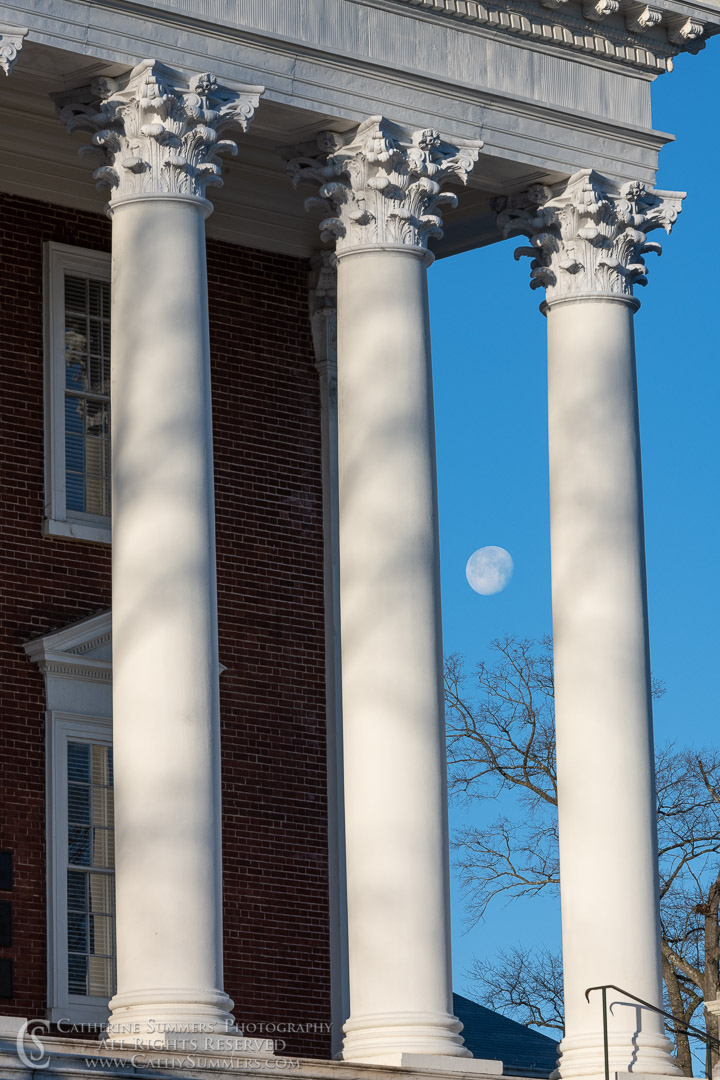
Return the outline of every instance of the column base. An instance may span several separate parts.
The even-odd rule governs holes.
[[[679,1076],[683,1073],[672,1058],[672,1041],[660,1034],[626,1032],[609,1035],[608,1043],[610,1076],[622,1080],[629,1074],[657,1077]],[[605,1053],[602,1033],[564,1038],[560,1044],[560,1053],[556,1070],[551,1075],[551,1080],[566,1080],[577,1077],[586,1080],[603,1080],[605,1073]]]
[[[161,1039],[165,1037],[224,1036],[240,1035],[231,1012],[234,1002],[221,990],[185,990],[172,988],[132,991],[116,995],[109,1003],[110,1015],[107,1026],[107,1040],[113,1044],[132,1043],[139,1039]]]
[[[352,1017],[345,1023],[342,1059],[348,1061],[383,1064],[401,1064],[400,1058],[418,1057],[425,1058],[471,1059],[471,1052],[465,1047],[461,1036],[462,1024],[453,1015],[437,1013],[403,1013],[397,1014],[374,1014]]]
[[[451,1057],[444,1055],[438,1055],[407,1053],[396,1053],[373,1058],[371,1064],[380,1065],[388,1065],[415,1070],[431,1070],[462,1075],[495,1076],[501,1076],[503,1071],[503,1065],[502,1061],[486,1059],[476,1059],[472,1057]]]
[[[16,1039],[21,1030],[26,1030],[25,1025],[29,1024],[27,1018],[19,1018],[14,1016],[0,1015],[0,1039]]]

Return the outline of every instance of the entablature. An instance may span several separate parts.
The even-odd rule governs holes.
[[[627,19],[643,22],[645,7],[634,0],[595,0],[596,7],[615,4],[618,10],[600,20],[586,19],[579,0],[350,0],[146,0],[15,0],[0,6],[0,23],[28,29],[11,78],[0,86],[0,190],[101,211],[104,203],[88,184],[75,149],[56,118],[48,95],[87,84],[99,74],[113,76],[151,57],[182,72],[210,71],[229,88],[250,84],[265,87],[256,118],[236,160],[223,166],[224,188],[217,194],[208,234],[266,249],[308,256],[317,245],[312,226],[304,217],[301,197],[289,190],[278,151],[327,130],[343,132],[377,114],[413,129],[433,128],[452,141],[483,140],[483,150],[458,210],[448,213],[440,255],[498,239],[489,208],[493,196],[514,193],[535,182],[553,183],[587,167],[613,178],[654,183],[659,151],[671,137],[651,128],[650,87],[660,59],[691,45],[672,44],[667,35],[702,10],[705,34],[720,28],[720,11],[705,5],[656,0],[666,14],[633,33]]]

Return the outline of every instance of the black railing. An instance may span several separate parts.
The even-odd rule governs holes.
[[[679,1024],[685,1032],[699,1039],[705,1044],[706,1058],[706,1074],[707,1080],[712,1080],[712,1050],[720,1051],[720,1040],[697,1027],[613,984],[606,985],[588,988],[585,992],[585,996],[588,1001],[591,993],[598,990],[602,992],[604,1053],[605,1080],[610,1080],[607,1005],[607,991],[611,989],[651,1011],[662,1016],[671,1022],[675,1030]]]

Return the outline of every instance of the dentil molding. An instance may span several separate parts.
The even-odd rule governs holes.
[[[294,183],[311,182],[319,185],[319,197],[306,200],[306,208],[319,207],[328,214],[320,223],[322,241],[334,241],[337,254],[353,248],[382,245],[401,246],[426,251],[429,238],[442,236],[441,208],[457,206],[457,195],[440,189],[451,178],[465,185],[476,163],[482,142],[476,139],[459,146],[448,144],[432,129],[411,132],[378,115],[363,122],[346,143],[335,133],[323,132],[316,142],[321,155],[293,158],[288,167]]]
[[[22,47],[24,39],[28,32],[28,28],[0,24],[0,67],[8,77]]]
[[[647,233],[662,228],[669,234],[681,208],[684,193],[654,190],[637,181],[619,185],[591,170],[582,170],[571,177],[559,194],[538,184],[519,196],[496,200],[498,224],[506,236],[527,236],[532,246],[517,248],[515,258],[531,256],[531,288],[545,288],[547,302],[589,295],[632,298],[634,285],[646,285],[648,272],[643,256],[650,252],[661,253],[661,244],[647,241]]]
[[[222,184],[220,155],[237,153],[237,145],[232,139],[220,139],[219,134],[228,129],[246,131],[263,92],[263,87],[244,87],[240,90],[221,87],[213,75],[204,72],[188,79],[154,60],[146,60],[136,67],[123,82],[104,78],[95,79],[89,88],[58,96],[56,100],[60,117],[70,133],[77,130],[93,132],[92,144],[80,148],[80,154],[99,151],[106,162],[93,173],[99,187],[110,187],[110,205],[116,200],[151,195],[174,195],[204,199],[207,187]]]

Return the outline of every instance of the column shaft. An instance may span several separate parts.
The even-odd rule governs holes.
[[[441,235],[441,208],[456,205],[458,197],[441,189],[448,180],[466,183],[482,143],[448,144],[433,130],[410,131],[375,115],[362,123],[348,139],[328,132],[318,137],[319,158],[302,155],[288,164],[295,183],[318,183],[320,197],[307,203],[322,207],[321,239],[334,239],[338,268],[338,377],[340,586],[350,1017],[345,1026],[344,1059],[440,1068],[442,1056],[469,1057],[452,1010],[445,744],[435,449],[427,285],[428,238]]]
[[[113,640],[117,895],[118,987],[112,1006],[114,1024],[138,1023],[144,1032],[150,1019],[169,1025],[191,1021],[224,1030],[232,1003],[222,991],[221,848],[218,656],[210,377],[204,218],[207,206],[197,199],[147,197],[113,206],[112,474],[113,490]]]
[[[600,992],[585,1001],[586,988],[611,982],[661,1007],[662,1001],[655,794],[640,457],[632,301],[600,297],[551,304],[548,313],[550,486],[559,824],[566,1029],[559,1066],[560,1077],[602,1075],[604,1064]],[[609,1018],[611,1070],[671,1074],[675,1072],[661,1018],[611,992],[608,1000],[616,1002]]]
[[[339,474],[343,700],[351,1020],[346,1024],[345,1059],[395,1061],[398,1053],[466,1055],[452,1009],[444,719],[435,450],[426,270],[422,252],[374,248],[338,257],[338,348]]]

